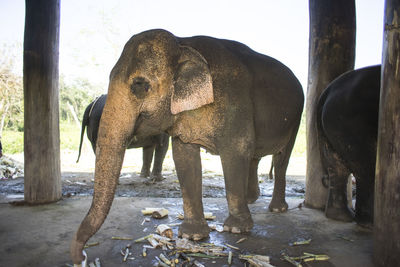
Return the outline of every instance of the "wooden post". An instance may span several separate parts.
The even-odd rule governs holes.
[[[383,47],[382,70],[379,119],[375,191],[374,224],[374,259],[376,266],[400,266],[400,259],[399,255],[400,249],[400,74],[399,70],[400,66],[400,0],[386,0],[385,13],[385,23]]]
[[[25,22],[23,79],[24,85],[24,159],[25,178],[24,185],[25,202],[33,204],[39,204],[57,201],[61,198],[60,148],[59,127],[59,99],[58,85],[59,41],[60,7],[59,0],[26,0],[26,13]]]
[[[305,203],[309,207],[321,209],[325,207],[327,194],[327,190],[322,183],[322,178],[324,174],[322,170],[317,138],[316,125],[316,107],[320,95],[327,85],[335,78],[344,72],[354,68],[355,52],[355,37],[356,27],[355,4],[354,0],[309,0],[310,23],[308,89],[307,89],[306,112],[307,152],[306,186]]]

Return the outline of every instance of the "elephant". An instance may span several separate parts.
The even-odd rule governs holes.
[[[154,181],[159,181],[163,180],[162,169],[163,162],[169,146],[169,136],[165,133],[160,133],[160,134],[140,139],[134,138],[132,140],[127,147],[129,149],[143,147],[143,163],[141,171],[141,177],[151,177]],[[107,97],[107,95],[101,95],[88,105],[83,116],[78,158],[77,163],[80,157],[85,128],[87,127],[87,136],[92,146],[94,153],[96,153],[96,145],[100,120]],[[153,153],[155,157],[152,172],[150,173],[151,164],[153,159]]]
[[[177,37],[166,30],[154,29],[134,35],[125,45],[121,55],[111,72],[107,98],[100,124],[96,159],[94,193],[91,207],[80,225],[71,242],[70,253],[75,264],[84,259],[82,252],[84,244],[102,225],[110,209],[126,146],[134,135],[141,138],[166,132],[171,136],[173,158],[183,198],[184,219],[178,230],[179,237],[198,240],[208,237],[210,229],[204,217],[202,199],[202,174],[200,146],[209,152],[220,156],[224,176],[229,215],[224,224],[224,231],[236,233],[250,231],[254,224],[247,204],[256,200],[259,194],[257,171],[259,161],[264,155],[272,154],[275,171],[275,186],[269,209],[273,211],[286,211],[288,206],[285,200],[285,175],[290,155],[297,135],[304,103],[304,96],[302,86],[291,70],[279,61],[251,50],[248,46],[238,42],[205,36]]]
[[[329,181],[327,203],[326,201],[325,213],[328,218],[344,221],[351,221],[355,219],[358,224],[366,226],[371,226],[373,222],[374,190],[378,124],[381,66],[377,65],[347,72],[343,74],[330,83],[320,96],[317,106],[317,133],[323,168]],[[347,183],[350,173],[356,178],[356,192],[355,215],[347,200]]]

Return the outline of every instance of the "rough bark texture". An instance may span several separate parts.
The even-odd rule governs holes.
[[[320,95],[327,85],[335,78],[344,72],[354,68],[355,50],[355,37],[356,27],[355,4],[354,0],[309,0],[310,22],[309,53],[309,70],[306,106],[307,156],[306,191],[305,202],[307,206],[320,209],[325,207],[327,192],[327,188],[323,186],[322,181],[323,173],[317,139],[316,122],[316,107]]]
[[[60,6],[59,0],[26,0],[25,36],[24,41],[24,115],[25,129],[24,136],[25,176],[25,201],[32,204],[37,204],[58,201],[61,197],[60,149],[59,127],[58,76]]]
[[[399,69],[400,63],[400,0],[387,0],[385,11],[385,27],[383,48],[382,77],[380,100],[379,122],[376,171],[375,196],[374,231],[374,261],[377,266],[400,266],[400,260],[399,256],[400,246],[400,165],[400,77]]]

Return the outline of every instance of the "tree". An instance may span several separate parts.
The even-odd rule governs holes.
[[[72,115],[68,106],[71,105],[76,113],[79,119],[81,119],[86,108],[97,96],[101,95],[104,90],[101,86],[96,87],[92,84],[86,79],[81,78],[77,78],[71,81],[66,81],[64,76],[61,76],[59,85],[60,91],[60,120],[65,121],[72,122]]]
[[[16,50],[21,46],[15,44],[11,45],[3,45],[0,49],[0,120],[0,138],[6,125],[13,126],[19,130],[23,130],[23,94],[22,77],[15,73],[16,59]]]

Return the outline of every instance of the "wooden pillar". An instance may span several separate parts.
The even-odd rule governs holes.
[[[25,176],[24,187],[25,202],[33,204],[37,204],[53,202],[61,198],[60,148],[59,127],[59,99],[58,85],[59,41],[60,7],[59,0],[26,0],[26,7],[23,68],[24,96],[24,162]]]
[[[376,266],[400,266],[400,259],[399,255],[400,251],[400,71],[400,0],[386,0],[385,13],[385,23],[383,47],[382,70],[379,119],[375,191],[374,226],[374,259]]]
[[[309,36],[309,60],[308,83],[306,107],[307,158],[305,204],[310,207],[321,209],[325,207],[327,194],[327,190],[322,183],[322,178],[324,174],[322,170],[317,138],[316,125],[316,106],[320,95],[327,85],[335,78],[344,72],[354,68],[355,52],[355,39],[356,25],[355,4],[354,0],[309,0],[310,27]]]

